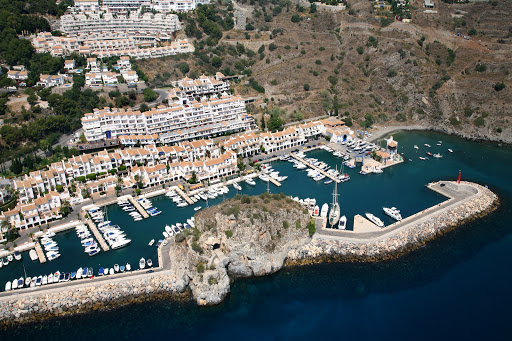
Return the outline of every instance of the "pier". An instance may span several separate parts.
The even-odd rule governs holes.
[[[89,228],[98,242],[103,251],[108,251],[111,249],[110,248],[105,241],[102,235],[98,230],[96,226],[93,222],[92,220],[88,219],[86,221]],[[82,217],[85,218],[84,212],[82,210]]]
[[[281,183],[269,176],[267,176],[270,182],[277,186],[277,187],[281,187]]]
[[[316,170],[323,175],[331,179],[337,183],[338,183],[342,182],[336,177],[328,173],[316,166],[308,162],[303,159],[292,153],[291,156],[297,160],[303,163],[309,167]]]
[[[175,187],[175,191],[190,205],[194,204],[194,201],[185,193],[178,187]]]
[[[149,216],[148,214],[139,203],[138,201],[134,199],[131,195],[126,196],[126,197],[132,204],[142,216],[144,218],[149,218]]]
[[[36,240],[35,245],[35,249],[39,260],[41,264],[46,262],[46,258],[43,250],[38,240],[37,242]]]

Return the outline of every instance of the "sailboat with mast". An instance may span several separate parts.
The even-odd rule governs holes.
[[[334,191],[333,194],[333,200],[329,214],[329,223],[331,226],[335,226],[338,222],[340,218],[340,207],[338,201],[337,185],[337,181],[334,181],[335,185]]]

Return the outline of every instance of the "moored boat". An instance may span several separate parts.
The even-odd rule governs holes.
[[[152,260],[150,259],[148,259],[147,262],[146,261],[148,267],[152,267],[153,263],[152,265]]]
[[[373,223],[379,227],[384,227],[384,223],[377,217],[370,213],[365,213],[366,217]]]
[[[327,217],[329,206],[327,203],[324,203],[322,206],[320,216],[325,218],[326,217]]]
[[[139,262],[139,267],[140,269],[144,269],[146,264],[145,259],[143,258],[141,258]]]
[[[383,211],[389,216],[394,219],[398,221],[402,221],[402,217],[399,210],[397,208],[393,207],[389,208],[385,207],[383,207]]]

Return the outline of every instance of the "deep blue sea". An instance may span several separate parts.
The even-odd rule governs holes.
[[[403,132],[393,134],[399,142],[399,152],[404,154],[406,163],[386,169],[383,174],[362,176],[355,170],[348,170],[352,180],[339,186],[341,211],[348,216],[351,228],[353,215],[371,211],[388,223],[380,208],[386,205],[397,206],[406,217],[445,199],[426,189],[424,184],[439,179],[456,179],[459,169],[463,179],[487,185],[500,196],[501,206],[497,211],[479,221],[468,224],[414,252],[395,260],[375,264],[335,263],[285,269],[274,275],[234,282],[231,293],[223,304],[213,307],[201,308],[192,303],[181,303],[169,301],[150,302],[117,309],[21,326],[0,333],[0,340],[23,340],[46,339],[79,340],[180,338],[214,340],[238,339],[253,340],[369,339],[376,340],[405,339],[423,340],[442,339],[511,339],[512,325],[509,321],[512,302],[512,203],[512,149],[508,146],[464,140],[456,137],[428,132]],[[152,198],[154,205],[164,210],[162,215],[135,224],[125,212],[113,205],[108,208],[109,219],[121,226],[133,241],[128,248],[109,252],[90,258],[82,252],[79,241],[73,231],[61,233],[55,238],[61,247],[62,258],[42,265],[34,262],[25,253],[22,261],[0,269],[1,290],[5,281],[23,275],[23,263],[29,275],[49,273],[58,270],[70,271],[82,266],[111,266],[115,263],[136,263],[140,257],[156,259],[156,249],[147,246],[148,240],[160,238],[165,225],[184,221],[194,213],[193,208],[177,209],[166,197]],[[332,185],[315,182],[286,162],[274,162],[273,167],[290,177],[280,189],[270,184],[270,191],[301,197],[315,197],[320,204],[331,200]],[[340,164],[340,160],[322,150],[307,153],[334,166]],[[266,185],[258,181],[254,188],[244,184],[242,193],[257,194],[266,190]],[[444,159],[418,160],[427,150],[444,154]],[[417,152],[413,147],[414,143],[420,147]],[[441,146],[436,145],[438,140],[443,141]],[[232,188],[228,196],[235,195]]]

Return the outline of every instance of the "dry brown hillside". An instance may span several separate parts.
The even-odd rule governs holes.
[[[164,74],[171,80],[183,76],[176,66],[184,61],[191,66],[188,75],[195,76],[215,69],[206,60],[218,54],[222,56],[222,69],[228,68],[240,75],[240,62],[250,70],[249,76],[235,86],[236,92],[248,96],[261,96],[260,105],[265,98],[268,106],[278,106],[290,112],[297,111],[308,117],[337,112],[341,117],[350,118],[356,127],[367,119],[386,124],[405,122],[400,124],[422,123],[475,136],[491,136],[501,139],[512,140],[510,123],[512,84],[511,80],[512,2],[504,0],[453,5],[435,0],[437,13],[424,13],[423,0],[412,0],[412,23],[395,22],[385,28],[375,16],[372,0],[349,0],[353,15],[345,11],[334,13],[319,8],[316,13],[298,12],[294,3],[266,23],[262,13],[271,13],[274,6],[270,3],[235,4],[235,18],[242,12],[256,29],[251,31],[233,30],[225,32],[219,44],[226,50],[230,45],[243,44],[246,51],[241,54],[223,54],[211,47],[206,46],[202,48],[203,58],[197,53],[184,60],[157,60],[141,62],[142,66],[151,78]],[[248,82],[251,77],[266,89],[264,94],[256,92]],[[297,23],[291,22],[292,15],[299,15],[302,20]],[[256,105],[255,114],[261,113],[264,109]],[[502,82],[505,88],[499,89]]]

